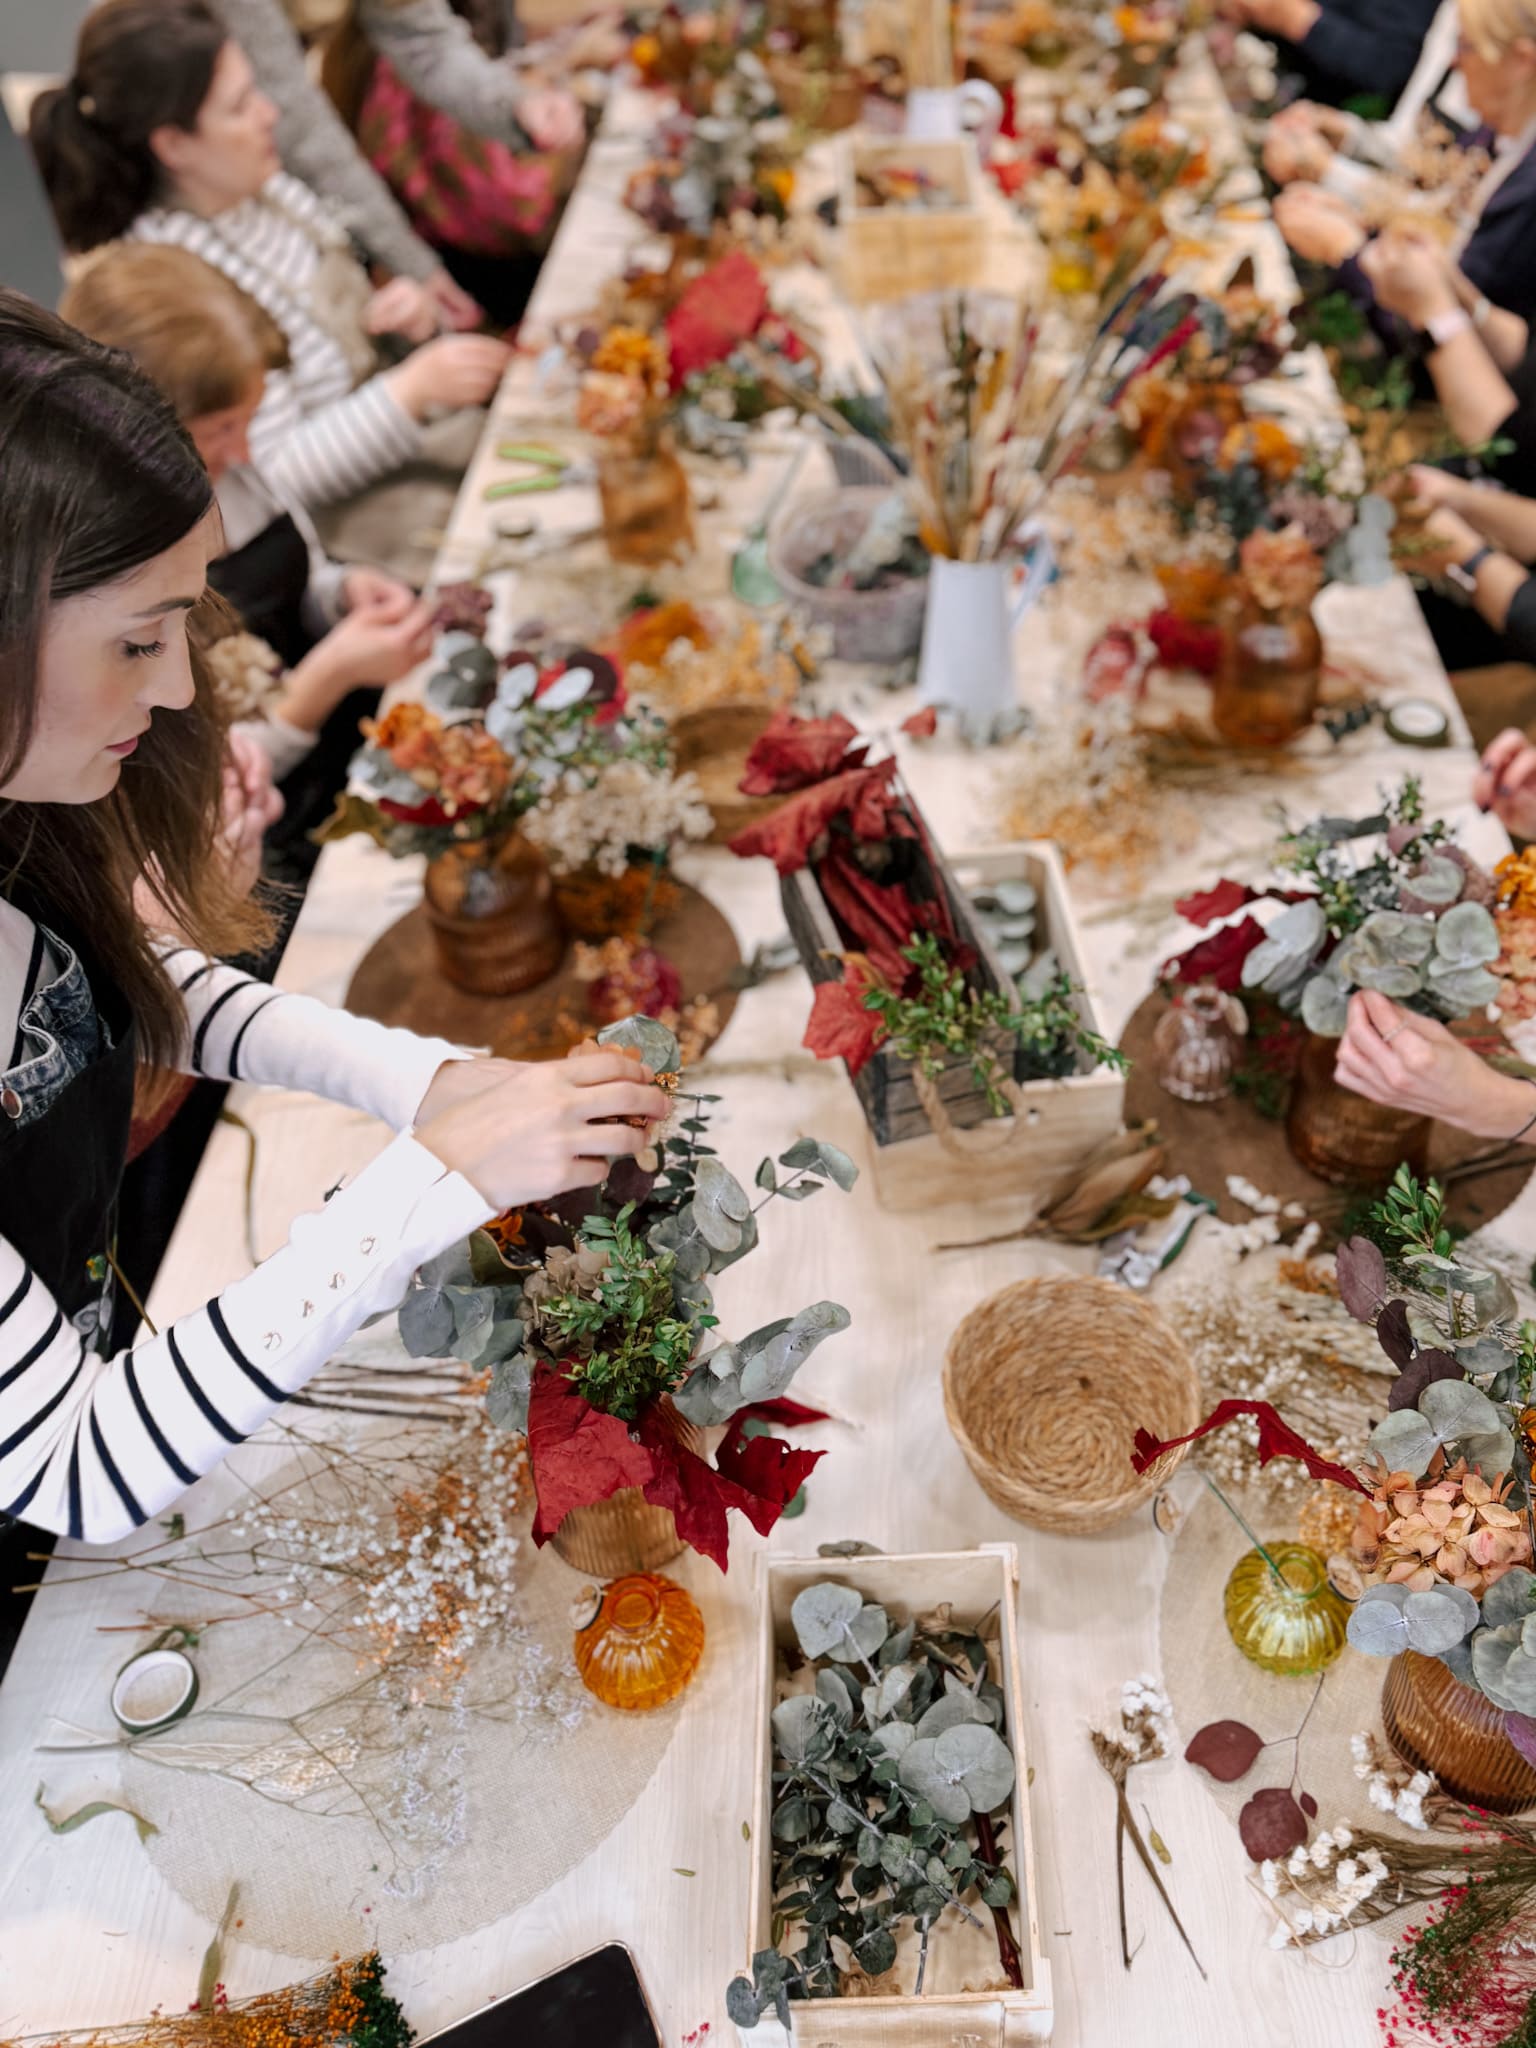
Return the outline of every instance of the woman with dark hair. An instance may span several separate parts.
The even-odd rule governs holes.
[[[601,1052],[543,1066],[464,1058],[446,1044],[383,1028],[254,981],[216,959],[260,937],[211,850],[219,817],[222,734],[189,631],[218,535],[210,485],[188,437],[141,373],[11,292],[0,299],[0,857],[0,1512],[89,1541],[114,1541],[148,1519],[262,1423],[368,1317],[397,1303],[414,1269],[500,1209],[595,1182],[610,1158],[639,1151],[669,1105],[626,1058]],[[117,1194],[138,1061],[310,1090],[373,1114],[403,1133],[251,1275],[132,1349],[106,1354]],[[156,938],[133,908],[138,880],[148,876],[170,940]]]
[[[399,276],[375,291],[337,217],[309,190],[280,170],[273,139],[277,111],[257,89],[249,63],[202,0],[106,0],[82,24],[73,76],[35,101],[28,134],[67,246],[78,253],[126,236],[182,246],[222,272],[261,305],[284,335],[290,367],[272,378],[252,435],[257,460],[275,486],[311,507],[351,496],[424,452],[423,424],[435,411],[481,405],[492,393],[510,357],[504,345],[483,335],[434,336],[439,314],[425,286]],[[420,345],[392,369],[378,371],[374,339],[388,333]]]

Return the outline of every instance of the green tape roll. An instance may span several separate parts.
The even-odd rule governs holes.
[[[130,1735],[144,1735],[174,1724],[190,1712],[198,1695],[198,1677],[192,1662],[181,1648],[171,1646],[173,1641],[191,1642],[193,1638],[184,1629],[167,1629],[151,1646],[131,1657],[120,1669],[110,1691],[110,1707],[120,1726]]]

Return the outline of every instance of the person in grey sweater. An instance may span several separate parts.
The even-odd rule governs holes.
[[[248,58],[263,89],[281,111],[276,137],[280,158],[290,173],[334,203],[361,244],[389,271],[424,283],[445,326],[465,330],[481,324],[481,308],[449,275],[440,255],[416,234],[390,190],[364,158],[327,96],[310,77],[300,41],[279,0],[213,0],[216,13]],[[447,15],[445,0],[435,1]]]

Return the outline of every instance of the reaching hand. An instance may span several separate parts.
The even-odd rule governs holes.
[[[377,569],[365,565],[349,569],[343,579],[342,590],[346,612],[368,611],[386,623],[402,619],[417,601],[417,594],[405,583]]]
[[[485,319],[484,309],[457,283],[445,268],[440,268],[429,275],[423,282],[435,308],[440,326],[453,331],[471,331],[481,326]]]
[[[585,138],[585,118],[580,102],[571,94],[561,90],[538,89],[525,92],[515,103],[515,117],[537,150],[553,154],[574,150]]]
[[[1473,797],[1481,811],[1492,811],[1512,834],[1523,839],[1536,838],[1536,749],[1521,729],[1509,728],[1499,734],[1483,753],[1473,785]]]
[[[1277,195],[1272,214],[1291,250],[1307,260],[1337,267],[1362,249],[1367,239],[1366,230],[1345,203],[1312,184],[1296,183]]]
[[[455,335],[429,341],[386,375],[390,388],[411,417],[421,419],[434,408],[455,409],[484,403],[491,398],[512,358],[512,352],[504,343],[485,336]]]
[[[426,342],[437,334],[439,326],[438,312],[432,295],[423,284],[406,277],[396,277],[372,295],[364,310],[362,323],[370,334],[396,334],[414,343]]]
[[[1370,282],[1378,304],[1423,330],[1437,314],[1457,310],[1459,303],[1444,250],[1427,237],[1408,230],[1386,230],[1361,251],[1360,268]]]
[[[452,1170],[461,1173],[497,1211],[593,1185],[605,1176],[612,1159],[640,1154],[652,1141],[651,1125],[663,1122],[671,1111],[670,1097],[649,1082],[645,1070],[621,1053],[604,1051],[539,1063],[483,1061],[450,1064],[439,1070],[424,1100],[417,1127],[417,1138]],[[641,1126],[609,1120],[627,1117],[645,1119]]]
[[[1536,1108],[1536,1092],[1529,1083],[1497,1072],[1435,1020],[1403,1009],[1378,992],[1360,991],[1350,998],[1346,1029],[1340,1043],[1334,1074],[1342,1086],[1375,1102],[1438,1119],[1487,1138],[1509,1138],[1518,1132]]]

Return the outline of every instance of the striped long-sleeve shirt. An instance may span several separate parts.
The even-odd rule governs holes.
[[[348,353],[314,314],[310,296],[325,249],[344,240],[339,225],[320,200],[299,182],[280,171],[259,194],[209,219],[177,207],[156,207],[143,213],[129,231],[129,238],[184,247],[227,276],[261,305],[281,329],[289,349],[290,367],[271,373],[250,433],[253,461],[279,492],[311,507],[348,497],[396,469],[421,451],[421,429],[395,398],[385,377],[376,375],[355,387]]]
[[[161,1510],[265,1421],[368,1317],[398,1304],[417,1265],[462,1239],[488,1216],[483,1196],[408,1135],[401,1135],[318,1212],[296,1220],[286,1246],[222,1293],[137,1345],[107,1357],[90,1350],[18,1249],[0,1234],[0,1511],[87,1542],[115,1541]],[[166,959],[188,1013],[186,1069],[211,1078],[265,1082],[307,1090],[364,1110],[407,1134],[434,1072],[455,1048],[350,1016],[309,998],[285,994],[189,950],[171,950]],[[29,919],[0,900],[0,1044],[8,1045],[47,960]]]

